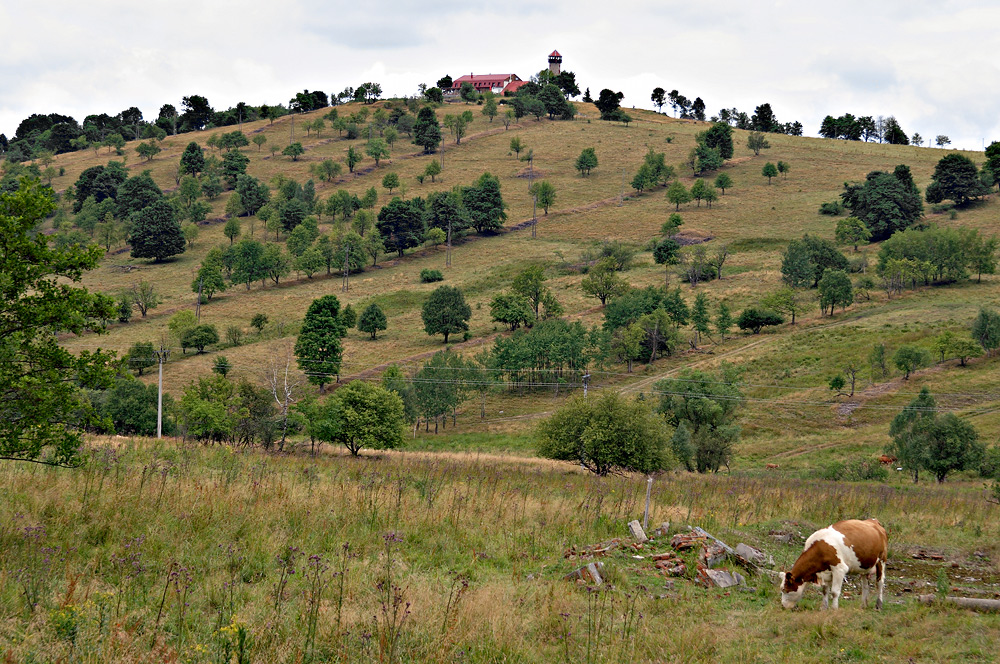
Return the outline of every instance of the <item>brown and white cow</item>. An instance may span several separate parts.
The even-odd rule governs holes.
[[[873,574],[878,584],[878,598],[875,608],[882,609],[888,540],[886,531],[876,518],[864,521],[856,520],[841,521],[813,533],[806,541],[803,552],[798,558],[790,572],[781,574],[781,603],[784,608],[793,608],[801,598],[808,582],[822,586],[824,594],[822,608],[827,609],[831,593],[833,610],[838,608],[842,585],[847,574],[853,572],[862,572],[862,605],[867,606],[869,577]]]

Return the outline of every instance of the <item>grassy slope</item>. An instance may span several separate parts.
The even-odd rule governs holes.
[[[260,367],[290,351],[297,321],[313,298],[331,292],[359,308],[375,297],[388,309],[390,329],[375,343],[354,332],[345,341],[344,375],[356,374],[393,359],[407,364],[442,347],[439,339],[424,335],[418,309],[435,284],[420,284],[416,274],[425,267],[446,269],[447,283],[462,287],[473,306],[471,333],[480,342],[497,329],[489,320],[488,302],[525,264],[547,264],[550,283],[571,318],[599,325],[602,312],[578,289],[582,275],[558,267],[578,262],[581,251],[594,240],[619,239],[640,246],[655,235],[671,207],[659,188],[619,204],[624,169],[627,184],[647,149],[662,150],[690,185],[680,165],[704,124],[639,111],[631,127],[599,122],[592,106],[584,105],[576,122],[523,121],[507,130],[478,116],[460,146],[450,138],[443,155],[444,171],[436,183],[417,184],[414,178],[433,157],[422,155],[402,137],[395,147],[392,160],[375,169],[369,159],[334,183],[316,183],[322,199],[341,187],[359,195],[371,185],[380,190],[380,206],[388,198],[380,183],[384,173],[397,171],[411,196],[468,183],[485,170],[500,176],[511,226],[531,217],[526,164],[513,158],[507,146],[514,135],[535,151],[534,173],[554,183],[559,197],[547,216],[540,216],[537,240],[526,229],[488,238],[474,237],[454,248],[453,267],[445,268],[443,250],[420,250],[399,261],[386,256],[378,268],[353,277],[350,294],[341,294],[339,278],[290,279],[279,287],[232,288],[202,308],[203,320],[224,329],[233,324],[247,329],[250,316],[257,310],[289,323],[284,330],[224,351],[238,372],[256,377]],[[852,440],[842,451],[880,447],[888,418],[924,384],[937,392],[988,391],[995,360],[980,360],[965,370],[947,366],[883,388],[849,417],[837,415],[825,382],[845,360],[864,360],[872,343],[926,342],[943,329],[963,330],[981,305],[1000,302],[1000,279],[986,276],[982,284],[967,283],[909,293],[888,303],[880,293],[831,319],[821,319],[810,303],[800,323],[765,335],[703,346],[710,354],[684,354],[645,368],[645,376],[664,375],[690,365],[713,367],[722,358],[748,367],[744,378],[753,386],[743,420],[746,436],[739,453],[757,464],[804,446],[804,440]],[[726,301],[736,312],[779,284],[778,266],[785,241],[807,232],[831,237],[834,221],[815,212],[821,202],[836,199],[844,181],[862,179],[868,171],[907,163],[923,188],[943,150],[770,135],[771,148],[756,158],[744,147],[746,132],[735,131],[736,157],[725,167],[735,184],[713,207],[683,206],[684,232],[710,236],[735,248],[722,280],[699,286],[713,302]],[[134,341],[160,339],[171,313],[191,306],[190,283],[203,255],[213,246],[227,242],[220,231],[228,192],[219,199],[194,248],[167,264],[153,265],[116,253],[86,278],[88,286],[109,292],[142,278],[154,280],[166,301],[146,319],[114,327],[108,336],[68,340],[71,347],[99,344],[125,351]],[[297,162],[268,153],[267,144],[288,142],[291,118],[248,124],[243,129],[268,137],[265,150],[244,149],[251,159],[249,173],[266,180],[279,173],[305,181],[309,164],[327,158],[341,159],[349,144],[327,129],[321,136],[301,137],[301,119],[295,130],[308,152]],[[492,396],[487,421],[479,421],[473,404],[459,421],[460,433],[502,432],[524,439],[533,420],[510,417],[550,411],[557,399]],[[129,159],[133,172],[149,168],[161,186],[170,190],[179,153],[192,138],[203,143],[216,130],[167,138],[162,153],[149,164]],[[176,351],[165,369],[165,388],[176,394],[192,378],[210,370],[213,354],[183,357]],[[961,212],[956,221],[929,213],[932,221],[995,230],[995,201]],[[108,159],[104,151],[60,156],[68,173],[54,183],[57,189],[71,184],[82,169]],[[624,275],[635,286],[661,283],[664,275],[647,254],[640,254],[639,266]],[[583,147],[595,147],[601,164],[588,179],[577,176],[572,163]],[[781,159],[792,165],[790,174],[769,184],[759,173],[764,162]],[[942,405],[958,408],[995,404],[996,397],[942,397]],[[1000,432],[1000,418],[989,412],[974,419],[990,441]],[[594,380],[597,387],[628,384],[630,377],[603,373]],[[816,464],[821,457],[797,454],[781,462],[794,467]],[[529,451],[530,445],[500,443],[501,448]],[[653,381],[647,378],[638,389],[649,390]],[[863,248],[872,260],[878,247]],[[445,106],[438,113],[455,112],[456,106]],[[334,228],[326,217],[322,228]]]
[[[972,481],[914,487],[897,475],[885,486],[829,483],[788,477],[834,459],[875,451],[884,443],[887,419],[924,384],[939,393],[994,392],[996,359],[963,369],[944,365],[872,391],[862,408],[841,416],[824,382],[842,360],[862,358],[876,339],[891,345],[966,326],[981,302],[997,305],[999,280],[929,289],[886,302],[883,295],[824,320],[810,310],[799,324],[756,337],[740,337],[661,361],[628,377],[619,366],[595,378],[595,389],[649,390],[656,378],[690,366],[712,367],[725,359],[746,366],[749,400],[742,418],[745,434],[732,476],[663,475],[653,484],[651,523],[699,524],[729,541],[759,545],[788,566],[802,543],[778,544],[770,531],[802,533],[845,516],[877,514],[891,531],[888,603],[883,613],[860,612],[854,585],[839,614],[819,613],[813,591],[800,612],[781,611],[774,587],[753,578],[754,592],[703,591],[686,578],[666,580],[627,550],[606,559],[607,591],[594,594],[560,579],[580,562],[562,558],[564,549],[622,535],[624,522],[641,514],[645,477],[593,478],[563,464],[491,453],[533,454],[532,421],[561,402],[553,394],[489,396],[485,423],[472,402],[460,413],[456,432],[418,437],[408,451],[348,459],[337,450],[318,459],[115,439],[94,441],[98,462],[76,472],[6,463],[0,472],[9,496],[0,509],[0,613],[0,648],[11,661],[231,661],[223,648],[235,635],[219,626],[247,626],[251,661],[305,661],[310,587],[302,573],[293,576],[275,610],[280,556],[290,545],[331,565],[318,615],[315,661],[388,661],[378,581],[389,571],[411,606],[397,642],[399,661],[455,662],[660,661],[993,661],[1000,633],[995,617],[916,605],[905,591],[932,592],[940,573],[962,592],[998,581],[997,521]],[[559,189],[559,199],[532,241],[525,231],[460,244],[446,282],[463,286],[474,305],[473,333],[479,340],[493,331],[485,304],[524,264],[542,262],[571,317],[597,324],[601,312],[579,293],[580,275],[561,271],[593,239],[620,238],[642,245],[670,211],[661,190],[616,205],[622,168],[635,169],[648,143],[679,163],[703,126],[638,112],[639,122],[627,128],[599,123],[525,123],[515,130],[536,152],[536,165]],[[738,309],[778,284],[778,257],[786,240],[807,231],[831,235],[832,222],[814,213],[820,202],[834,199],[844,179],[862,178],[868,170],[908,163],[924,186],[940,151],[774,136],[770,152],[750,160],[742,146],[729,170],[737,186],[711,210],[687,205],[684,230],[708,233],[741,248],[726,266],[727,277],[698,288]],[[349,302],[379,297],[390,306],[390,329],[378,343],[351,334],[345,351],[349,373],[443,347],[420,329],[419,304],[431,287],[416,282],[421,267],[444,267],[442,252],[428,250],[353,279]],[[114,328],[108,336],[67,341],[74,348],[97,343],[125,350],[133,341],[158,338],[171,312],[190,305],[192,275],[205,251],[224,240],[219,222],[207,225],[194,250],[163,266],[114,256],[87,278],[90,286],[112,291],[140,277],[155,281],[167,300],[149,319]],[[400,158],[378,171],[319,188],[323,196],[341,186],[359,193],[395,168],[416,194],[469,182],[486,168],[501,176],[513,223],[531,215],[521,164],[506,154],[510,134],[501,132],[448,147],[442,183],[420,187],[412,180],[429,158]],[[205,321],[246,326],[255,310],[295,322],[315,296],[340,289],[337,277],[227,293],[202,309]],[[294,340],[271,336],[224,352],[246,376],[256,377],[262,364]],[[173,392],[211,365],[212,355],[171,359],[165,381]],[[265,178],[281,170],[305,180],[306,165],[251,152],[251,172]],[[149,165],[163,187],[188,136],[166,139],[168,150]],[[596,147],[602,166],[586,181],[574,175],[571,158],[588,145]],[[625,276],[635,285],[660,284],[664,274],[648,256]],[[89,153],[59,157],[68,174],[55,185],[63,188],[96,159]],[[790,177],[768,187],[759,173],[764,159],[792,164]],[[992,202],[951,222],[989,229],[997,214]],[[308,161],[344,153],[345,142],[306,141]],[[186,598],[164,583],[175,562],[192,574]],[[941,404],[966,410],[995,404],[996,397],[941,397]],[[973,418],[989,441],[1000,433],[1000,419],[990,411]],[[944,552],[947,563],[923,563],[908,556],[918,546]],[[289,134],[287,121],[249,126],[282,141]],[[352,545],[347,575],[333,577],[343,543]],[[468,579],[469,589],[454,600],[454,573]],[[24,591],[37,592],[39,608],[26,609]],[[755,471],[767,461],[782,466],[775,475]],[[392,531],[403,541],[385,548],[384,536]],[[140,268],[126,274],[112,266],[127,264]]]

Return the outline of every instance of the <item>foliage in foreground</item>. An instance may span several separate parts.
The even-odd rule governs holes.
[[[40,460],[61,465],[74,465],[81,439],[77,426],[94,423],[94,413],[80,391],[80,387],[103,389],[110,387],[118,366],[113,353],[84,351],[75,355],[58,345],[57,334],[104,330],[106,321],[115,319],[117,307],[112,299],[66,282],[79,282],[83,273],[96,267],[102,250],[98,246],[50,248],[45,234],[35,234],[38,225],[54,207],[50,191],[36,183],[24,181],[15,193],[0,193],[0,238],[4,239],[0,257],[0,443],[0,459]]]

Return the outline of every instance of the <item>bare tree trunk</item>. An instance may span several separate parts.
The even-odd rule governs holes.
[[[297,376],[290,375],[292,368],[292,358],[291,351],[286,349],[285,357],[281,360],[277,356],[272,357],[270,366],[265,370],[265,379],[277,405],[281,421],[282,433],[278,451],[283,451],[287,438],[289,409],[295,401],[295,393],[302,380],[296,380]]]

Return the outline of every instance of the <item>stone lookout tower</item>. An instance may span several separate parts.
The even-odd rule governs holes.
[[[560,74],[561,68],[562,57],[559,52],[554,50],[548,57],[549,70],[553,76],[557,76]]]

